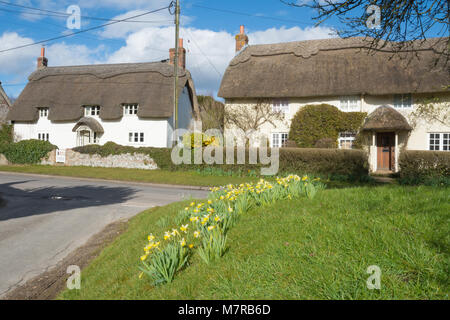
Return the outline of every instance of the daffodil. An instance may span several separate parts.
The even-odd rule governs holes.
[[[187,246],[186,245],[186,242],[184,238],[180,241],[180,245],[183,247]]]
[[[195,246],[193,244],[189,244],[189,248],[191,249]]]
[[[233,208],[229,207],[228,208],[228,212],[232,213],[233,212]]]
[[[148,255],[144,255],[143,256],[142,255],[140,259],[142,260],[140,261],[145,261],[148,257]]]
[[[214,222],[216,222],[220,221],[220,217],[218,216],[216,216],[214,220],[216,221]]]
[[[195,231],[194,233],[194,237],[197,238],[200,236],[200,232],[199,231]]]
[[[214,227],[216,226],[209,226],[208,229],[210,231],[216,228]]]
[[[148,237],[148,241],[152,241],[155,239],[155,235],[154,237],[151,233]]]
[[[171,238],[171,235],[167,230],[164,234],[164,240],[167,240]]]
[[[183,224],[180,228],[180,230],[186,233],[187,232],[188,224],[184,225]]]

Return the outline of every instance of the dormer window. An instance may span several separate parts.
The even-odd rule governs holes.
[[[100,106],[85,106],[85,116],[99,116],[100,110]]]
[[[398,95],[394,95],[394,108],[399,109],[407,109],[412,107],[412,95],[410,94],[396,94]]]
[[[47,118],[48,116],[48,108],[39,108],[39,117],[42,118]]]
[[[340,102],[339,109],[344,112],[356,112],[360,111],[360,97],[358,96],[345,96],[340,98]]]
[[[272,105],[272,110],[273,112],[277,112],[288,113],[289,111],[289,101],[286,99],[283,99],[279,100],[273,100]]]
[[[137,115],[139,107],[139,105],[137,104],[125,104],[123,105],[124,111],[124,115]]]

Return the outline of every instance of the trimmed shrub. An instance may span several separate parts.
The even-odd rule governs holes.
[[[323,148],[328,149],[333,148],[337,148],[337,142],[335,139],[329,138],[324,138],[320,139],[316,142],[314,147],[317,148]]]
[[[280,172],[285,173],[312,173],[326,175],[330,177],[337,176],[344,176],[352,180],[361,180],[368,176],[369,167],[366,153],[360,150],[323,149],[305,148],[285,148],[280,150]]]
[[[343,112],[334,106],[327,104],[321,104],[319,105],[307,105],[301,108],[295,115],[292,120],[290,130],[289,137],[296,142],[299,147],[304,148],[308,148],[315,147],[318,141],[324,139],[329,139],[337,141],[339,132],[358,132],[367,113],[359,112]],[[323,147],[321,143],[317,146],[321,148]]]
[[[363,151],[359,150],[319,149],[295,148],[281,148],[279,162],[279,174],[286,173],[298,173],[321,174],[329,177],[338,176],[353,180],[355,179],[360,180],[368,176],[368,167],[367,156]],[[245,149],[246,157],[246,163],[237,165],[229,164],[214,164],[210,165],[206,164],[192,165],[187,164],[175,165],[171,159],[171,155],[172,149],[166,148],[138,148],[122,146],[109,142],[103,146],[95,145],[74,148],[73,150],[80,153],[93,154],[98,154],[104,157],[113,154],[131,153],[129,154],[140,153],[145,154],[151,157],[157,164],[160,169],[175,171],[179,170],[186,171],[200,171],[204,170],[214,172],[218,170],[224,173],[230,173],[237,172],[245,175],[251,173],[259,172],[261,167],[268,167],[265,165],[248,163],[249,155],[249,149]],[[234,155],[235,163],[237,163],[237,150],[235,149]],[[194,150],[192,150],[192,160],[194,155]],[[227,152],[224,150],[224,159]]]
[[[450,186],[450,153],[443,151],[427,151],[405,150],[400,155],[399,159],[400,173],[400,183],[407,184],[414,184],[443,185]]]
[[[47,141],[35,140],[24,140],[17,143],[13,143],[8,145],[3,152],[5,156],[11,163],[18,164],[35,164],[40,163],[41,159],[46,157],[48,153],[58,148]]]
[[[4,125],[0,125],[0,153],[3,153],[6,148],[9,144],[13,143],[13,127],[14,126],[10,125],[2,124]]]

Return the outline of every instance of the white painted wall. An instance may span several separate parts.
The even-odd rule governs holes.
[[[313,97],[311,98],[293,98],[289,99],[289,112],[286,113],[284,121],[278,121],[275,126],[267,123],[261,127],[260,132],[270,137],[272,133],[288,133],[292,119],[302,106],[313,104],[320,104],[324,103],[333,105],[339,108],[340,104],[340,97],[323,97],[317,98]],[[414,128],[409,137],[401,135],[399,137],[400,148],[407,142],[406,148],[412,150],[428,150],[428,133],[433,132],[450,132],[450,124],[446,126],[437,122],[431,123],[426,123],[422,121]],[[387,105],[393,107],[394,99],[394,95],[378,96],[367,96],[361,96],[360,107],[358,111],[365,112],[369,114],[382,105]],[[256,103],[256,99],[233,99],[226,101],[225,108],[242,108]],[[419,100],[425,97],[425,95],[413,95],[412,104],[412,108],[408,109],[397,109],[408,121],[411,113]],[[439,98],[444,102],[450,102],[450,93],[440,93],[432,95]],[[225,131],[231,130],[234,128],[227,127]]]
[[[97,120],[102,126],[104,130],[104,134],[100,136],[99,144],[102,145],[110,141],[122,145],[138,147],[171,147],[170,141],[172,130],[172,124],[171,119],[154,119],[138,118],[137,115],[125,115],[119,120],[113,121],[103,120],[97,116],[90,116]],[[77,133],[72,131],[77,122],[53,122],[45,118],[39,118],[37,122],[31,123],[16,122],[13,129],[18,140],[37,139],[39,133],[49,133],[50,142],[56,145],[61,149],[73,148],[77,146]],[[179,106],[180,106],[179,119],[180,126],[192,123],[192,106],[187,89],[181,92]],[[144,132],[144,143],[129,143],[129,132]]]

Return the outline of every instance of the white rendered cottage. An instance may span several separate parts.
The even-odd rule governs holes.
[[[312,40],[264,45],[248,45],[248,38],[241,26],[241,32],[236,37],[236,55],[229,65],[224,75],[218,95],[225,99],[225,109],[232,109],[248,107],[254,105],[262,99],[271,103],[274,111],[282,111],[285,119],[274,125],[267,123],[260,128],[261,133],[269,138],[271,147],[282,147],[288,138],[291,120],[300,108],[306,105],[323,103],[333,105],[345,112],[367,112],[368,116],[361,130],[365,135],[366,150],[369,151],[369,161],[372,171],[398,171],[398,155],[403,148],[414,150],[450,151],[450,123],[419,121],[415,127],[411,126],[410,115],[422,99],[429,97],[439,98],[442,103],[450,104],[450,91],[444,87],[450,85],[450,71],[445,57],[448,53],[448,38],[434,38],[413,43],[412,52],[393,55],[392,44],[388,43],[380,49],[369,51],[367,39],[360,38]],[[351,148],[357,132],[341,132],[337,141],[340,148]],[[225,131],[235,129],[229,126]]]
[[[123,145],[138,147],[170,147],[172,143],[174,80],[173,73],[174,49],[170,49],[170,59],[162,62],[53,67],[48,67],[43,48],[38,61],[38,69],[30,75],[28,83],[8,114],[8,119],[13,122],[15,134],[19,140],[32,139],[47,140],[63,149],[92,144],[103,144],[110,141]],[[189,129],[196,117],[198,107],[194,84],[190,74],[185,68],[186,51],[180,42],[179,57],[178,128]]]

